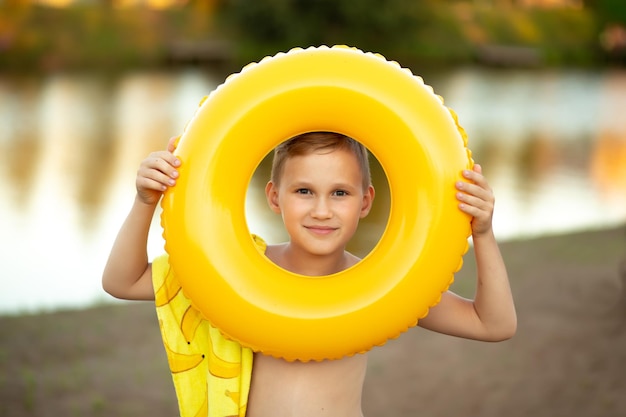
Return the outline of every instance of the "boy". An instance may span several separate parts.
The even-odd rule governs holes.
[[[340,134],[325,132],[313,132],[293,138],[276,148],[271,177],[265,189],[268,204],[273,211],[281,215],[289,236],[289,242],[268,246],[264,254],[280,267],[296,273],[312,276],[327,275],[346,269],[360,260],[344,249],[356,230],[359,220],[367,215],[374,199],[375,192],[371,184],[366,150],[361,144]],[[500,341],[511,337],[516,331],[516,317],[506,270],[493,234],[491,222],[493,212],[494,198],[478,164],[473,171],[462,172],[467,181],[456,184],[459,209],[473,217],[472,228],[478,279],[475,300],[464,299],[450,292],[444,293],[439,304],[431,309],[427,317],[418,322],[421,327],[451,335],[485,341]],[[316,362],[290,362],[255,353],[247,410],[247,417],[320,416],[362,417],[361,394],[367,366],[367,354],[359,354],[339,360]],[[152,216],[162,193],[169,187],[175,186],[180,161],[173,155],[174,141],[170,140],[167,151],[154,152],[142,162],[136,178],[137,195],[133,206],[116,240],[103,275],[103,288],[113,296],[126,299],[153,300],[152,269],[146,255],[146,243]]]

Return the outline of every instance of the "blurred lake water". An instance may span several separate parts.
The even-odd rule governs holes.
[[[168,72],[135,72],[110,76],[99,74],[59,74],[44,76],[0,76],[0,169],[4,180],[0,184],[0,253],[1,271],[0,315],[88,305],[112,299],[101,290],[100,276],[112,243],[134,197],[134,177],[140,161],[150,152],[164,147],[169,137],[180,133],[201,99],[225,79],[225,75],[195,69]],[[424,74],[413,68],[455,110],[468,133],[475,160],[481,164],[497,196],[494,229],[500,241],[614,225],[626,222],[626,72],[614,70],[503,70],[460,68]],[[262,190],[269,171],[264,164],[252,180],[247,206],[249,228],[272,242],[284,239],[279,218],[267,210]],[[389,204],[383,171],[375,167],[376,209],[364,223],[355,252],[362,254],[376,242],[386,223]],[[149,247],[151,257],[163,251],[159,220],[156,215]]]

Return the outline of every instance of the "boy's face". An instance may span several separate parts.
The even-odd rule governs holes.
[[[362,176],[356,156],[349,151],[339,149],[328,153],[314,153],[290,158],[284,163],[279,186],[269,182],[266,187],[268,203],[274,212],[281,214],[292,245],[296,246],[308,253],[322,256],[343,253],[346,245],[356,231],[359,220],[368,214],[374,197],[374,190],[372,186],[363,191]]]

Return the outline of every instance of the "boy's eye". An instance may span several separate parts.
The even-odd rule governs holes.
[[[310,190],[305,188],[299,188],[301,189],[297,189],[296,192],[298,194],[310,194]]]
[[[338,190],[333,193],[337,196],[346,196],[349,194],[346,191],[342,190]]]

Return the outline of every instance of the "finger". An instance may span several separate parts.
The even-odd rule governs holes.
[[[137,178],[138,186],[140,183],[144,186],[149,189],[163,189],[162,186],[172,186],[176,184],[176,179],[178,175],[175,170],[170,174],[169,174],[158,169],[156,169],[146,166],[142,166],[138,171]],[[160,184],[158,187],[152,186],[152,182]],[[147,180],[147,182],[140,182],[143,180]],[[168,166],[170,165],[164,164]]]
[[[463,189],[468,192],[474,194],[482,194],[480,190],[484,190],[485,192],[483,195],[486,197],[493,194],[492,190],[488,183],[486,179],[480,172],[475,171],[463,170],[463,177],[469,181],[467,182],[461,181],[457,183],[457,189]],[[479,166],[478,170],[483,171]]]
[[[462,194],[469,197],[475,197],[481,200],[486,202],[493,203],[494,199],[493,191],[487,185],[483,185],[475,183],[471,183],[462,181],[458,181],[456,185],[457,190]]]
[[[462,211],[472,217],[471,222],[472,235],[476,236],[477,235],[485,232],[491,229],[491,217],[485,213],[470,206],[461,207],[461,211]]]
[[[151,153],[143,162],[142,165],[153,169],[156,169],[170,176],[175,177],[178,175],[176,168],[181,165],[181,161],[175,156],[171,153],[167,151],[160,151]]]
[[[472,205],[462,202],[460,203],[459,204],[459,209],[463,212],[471,216],[476,219],[482,217],[483,211],[476,207]]]
[[[164,192],[170,185],[167,180],[164,181],[157,179],[145,176],[138,176],[136,183],[137,189],[140,193],[145,193],[151,191]]]
[[[175,159],[173,155],[167,152],[163,152],[164,156],[158,153],[154,153],[144,160],[140,166],[137,173],[137,177],[150,179],[166,186],[171,186],[175,184],[175,180],[178,178],[179,174],[175,167],[174,167],[165,159]]]
[[[160,157],[172,167],[172,169],[176,169],[176,168],[180,167],[181,163],[180,159],[170,152],[164,152],[160,154]]]
[[[494,207],[494,200],[486,200],[479,197],[474,196],[459,192],[461,193],[457,193],[457,199],[461,204],[470,208],[474,208],[481,211],[486,213],[490,216],[493,211]]]
[[[476,164],[472,170],[467,169],[462,171],[462,176],[468,180],[484,187],[488,186],[485,178],[482,174],[482,168]]]
[[[169,152],[173,153],[177,147],[180,139],[180,136],[173,136],[175,137],[171,137],[168,142],[167,149]]]
[[[490,219],[493,214],[495,203],[493,200],[487,200],[464,193],[460,192],[456,196],[459,203],[459,207],[462,211],[472,215],[472,216],[483,219]]]

